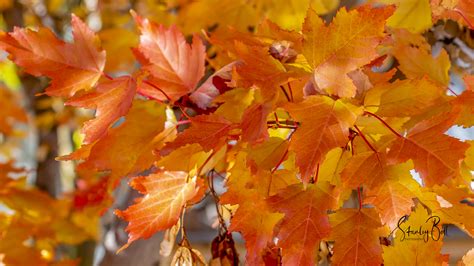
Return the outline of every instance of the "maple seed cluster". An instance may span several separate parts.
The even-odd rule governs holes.
[[[31,75],[48,77],[52,80],[44,94],[64,98],[66,105],[95,110],[95,117],[83,124],[84,143],[79,149],[58,159],[79,161],[76,168],[83,186],[75,195],[82,200],[77,208],[110,207],[112,200],[111,192],[122,178],[130,178],[130,186],[143,195],[125,210],[116,210],[116,214],[127,221],[128,242],[118,251],[124,250],[137,239],[150,237],[158,231],[168,230],[162,249],[168,256],[180,231],[181,240],[173,261],[178,264],[206,264],[201,254],[192,248],[185,229],[186,212],[206,197],[213,197],[218,213],[219,234],[212,244],[213,259],[236,265],[239,259],[230,232],[239,232],[245,240],[246,262],[250,265],[313,265],[321,260],[328,260],[335,265],[410,265],[422,255],[425,265],[442,265],[449,258],[441,254],[443,236],[437,241],[400,241],[397,234],[390,236],[400,218],[409,215],[408,222],[415,225],[430,214],[439,217],[439,224],[453,224],[472,237],[474,233],[473,206],[462,203],[473,198],[471,187],[474,153],[472,142],[465,142],[444,133],[453,126],[474,127],[474,76],[463,73],[466,89],[455,95],[448,93],[450,62],[445,49],[433,58],[431,47],[421,33],[435,22],[447,18],[462,20],[467,9],[440,5],[433,14],[428,3],[419,6],[428,10],[429,20],[420,19],[422,25],[400,18],[413,18],[403,1],[382,1],[400,3],[395,5],[364,5],[352,10],[340,9],[329,25],[310,7],[300,31],[287,30],[268,20],[262,21],[254,32],[243,32],[233,28],[193,35],[189,44],[177,26],[166,27],[156,24],[132,12],[140,34],[134,54],[141,67],[124,77],[104,73],[106,55],[97,36],[76,16],[72,15],[73,43],[64,42],[44,27],[37,31],[19,28],[0,35],[0,47],[10,54],[11,59]],[[226,192],[220,196],[213,187],[218,180],[224,181]],[[421,176],[421,183],[412,178],[410,170],[414,170]],[[358,207],[350,208],[348,202],[356,200]],[[87,197],[96,193],[101,190],[103,197]],[[211,58],[206,55],[211,51],[218,55]],[[121,117],[124,122],[112,127]]]

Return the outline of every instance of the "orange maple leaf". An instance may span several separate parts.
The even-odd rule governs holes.
[[[136,86],[135,80],[129,76],[125,76],[108,81],[100,83],[96,89],[92,92],[69,99],[66,103],[66,105],[91,109],[97,109],[95,114],[96,118],[85,123],[81,131],[85,135],[84,142],[85,144],[91,143],[105,135],[110,125],[120,117],[126,114],[131,106],[135,94]]]
[[[415,169],[417,170],[423,179],[426,186],[445,183],[459,175],[459,167],[461,162],[465,155],[464,154],[469,145],[458,140],[443,133],[452,125],[452,117],[448,115],[446,116],[441,116],[421,122],[411,129],[406,137],[399,137],[392,145],[388,154],[388,159],[389,163],[398,163],[403,162],[409,159],[413,160]]]
[[[246,259],[246,263],[252,265],[263,264],[262,255],[264,250],[269,244],[273,243],[273,230],[275,225],[283,218],[283,214],[277,213],[270,209],[268,205],[264,199],[254,191],[247,191],[243,196],[242,201],[238,209],[232,218],[229,230],[240,232],[244,238],[247,252]],[[258,208],[258,212],[254,211]]]
[[[318,87],[326,91],[330,94],[336,95],[340,97],[353,97],[356,93],[356,88],[352,81],[347,74],[370,62],[378,56],[376,48],[382,40],[384,36],[384,31],[385,21],[392,11],[388,8],[380,8],[376,9],[365,6],[349,12],[342,8],[337,14],[330,25],[326,26],[324,22],[311,7],[308,11],[307,16],[303,25],[303,33],[304,37],[303,46],[303,53],[309,63],[314,69],[314,79]]]
[[[313,175],[315,175],[318,164],[322,162],[327,152],[336,147],[343,147],[348,143],[349,127],[353,125],[357,117],[354,109],[351,104],[346,104],[339,100],[335,101],[328,97],[324,96],[310,96],[301,103],[289,104],[287,109],[293,118],[301,124],[294,134],[290,142],[290,150],[294,151],[296,155],[296,162],[300,169],[302,181],[308,183]]]
[[[141,32],[140,43],[136,50],[137,58],[143,65],[142,69],[149,73],[148,82],[154,85],[153,87],[145,83],[140,86],[138,92],[155,99],[176,101],[182,96],[187,94],[194,90],[200,79],[204,76],[205,66],[205,47],[198,35],[194,35],[193,41],[191,45],[188,44],[180,31],[174,25],[167,29],[162,25],[158,25],[133,13],[137,24]]]
[[[105,64],[105,52],[100,47],[100,41],[96,34],[89,29],[77,16],[73,15],[71,23],[73,31],[74,43],[67,43],[57,38],[52,31],[46,28],[41,28],[37,31],[26,29],[15,28],[12,33],[0,33],[0,47],[10,53],[11,59],[18,65],[24,68],[26,72],[36,76],[46,76],[51,78],[51,84],[46,90],[46,95],[55,96],[70,97],[80,90],[87,90],[94,86],[102,74]]]
[[[113,185],[120,178],[133,173],[138,173],[147,169],[152,166],[153,162],[156,158],[152,151],[163,146],[168,134],[173,135],[171,131],[164,130],[165,122],[165,106],[152,101],[145,102],[137,100],[133,104],[123,123],[117,127],[110,129],[108,134],[94,143],[83,146],[73,154],[63,159],[86,159],[75,168],[82,177],[93,175],[97,172],[109,171],[111,176],[110,181]],[[152,123],[143,123],[143,121],[155,121]]]
[[[431,238],[426,242],[422,240],[423,236],[417,235],[411,235],[412,238],[422,238],[420,239],[408,239],[402,240],[403,237],[408,238],[407,226],[410,226],[414,230],[420,229],[421,230],[428,230],[432,233],[430,225],[431,220],[427,221],[430,216],[427,211],[420,205],[418,205],[415,211],[408,217],[408,221],[401,225],[400,226],[404,231],[399,230],[395,231],[394,245],[383,248],[383,253],[384,265],[392,266],[405,265],[447,265],[447,256],[441,255],[441,249],[443,245],[442,237],[437,241],[432,240]]]
[[[191,126],[178,135],[174,141],[167,144],[160,152],[164,155],[169,154],[173,150],[184,145],[194,143],[199,143],[203,148],[206,151],[213,149],[217,150],[217,148],[223,145],[224,138],[232,128],[233,124],[221,116],[214,114],[202,115],[190,118]]]
[[[266,102],[264,103],[256,103],[251,106],[244,111],[241,124],[242,130],[242,140],[248,142],[252,144],[266,140],[268,138],[267,119],[268,114],[272,111],[272,107],[273,107],[271,102]]]
[[[329,220],[327,215],[327,211],[336,207],[340,191],[333,186],[326,183],[320,184],[309,184],[305,190],[302,184],[297,184],[289,186],[283,189],[278,193],[268,199],[270,207],[276,211],[286,214],[281,223],[280,229],[277,235],[278,239],[278,244],[282,249],[283,261],[283,265],[314,265],[315,256],[320,240],[329,236],[330,232]]]
[[[335,240],[334,249],[334,255],[332,258],[331,265],[347,265],[348,262],[355,265],[380,265],[382,262],[382,246],[381,248],[379,237],[386,233],[381,230],[382,226],[377,212],[373,209],[364,208],[359,210],[355,209],[342,209],[333,214],[328,215],[332,229],[330,239]]]
[[[404,165],[396,165],[393,170],[397,170],[394,174],[398,175],[386,180],[378,186],[364,191],[364,204],[369,204],[373,205],[379,214],[382,223],[386,225],[392,230],[396,227],[398,220],[402,217],[411,213],[411,209],[414,204],[413,200],[416,196],[410,189],[418,189],[419,187],[418,183],[413,179],[409,171],[408,165],[402,164]]]
[[[130,206],[125,211],[115,210],[116,214],[129,222],[126,230],[129,234],[128,242],[121,248],[117,251],[119,252],[128,247],[134,241],[140,238],[148,238],[158,231],[170,228],[177,223],[183,209],[188,201],[193,199],[198,192],[196,185],[196,178],[191,178],[188,183],[188,174],[184,172],[173,172],[161,171],[145,176],[141,176],[133,179],[130,185],[141,193],[146,196],[138,199],[135,204]]]

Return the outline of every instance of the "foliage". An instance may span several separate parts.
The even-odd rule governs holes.
[[[48,77],[51,81],[44,94],[62,98],[66,105],[95,110],[95,117],[82,125],[83,143],[79,149],[59,160],[77,160],[78,188],[75,193],[71,212],[82,210],[103,210],[111,205],[113,191],[122,178],[130,179],[130,185],[143,195],[125,210],[117,210],[116,214],[128,222],[128,242],[121,251],[140,238],[148,238],[158,231],[170,229],[167,238],[175,238],[179,230],[181,240],[173,262],[203,264],[205,259],[188,243],[184,226],[185,212],[209,194],[219,207],[219,235],[213,244],[213,262],[237,263],[231,232],[241,232],[247,249],[246,263],[253,265],[282,263],[286,265],[311,265],[328,258],[333,264],[402,265],[422,257],[434,265],[444,264],[449,258],[441,254],[442,237],[437,241],[400,243],[400,218],[407,216],[413,228],[430,216],[440,217],[439,225],[454,224],[472,237],[474,232],[471,185],[474,153],[473,144],[445,134],[452,126],[473,127],[474,86],[473,77],[463,72],[466,88],[460,95],[449,88],[451,63],[445,49],[436,54],[422,34],[436,22],[447,18],[472,28],[474,5],[473,1],[373,1],[353,9],[340,8],[329,24],[320,16],[335,9],[340,1],[315,1],[312,8],[304,1],[229,1],[203,0],[189,3],[183,0],[179,12],[164,13],[159,24],[132,12],[140,36],[114,27],[117,33],[93,32],[78,16],[72,15],[72,41],[60,40],[49,28],[18,28],[0,35],[0,47],[10,54],[10,59],[30,75]],[[28,226],[27,216],[15,217],[28,205],[27,215],[33,215],[36,207],[44,208],[40,201],[54,201],[34,190],[17,189],[19,181],[1,175],[0,200],[17,212],[3,227],[2,242],[15,230]],[[35,222],[33,227],[50,233],[37,241],[63,242],[61,231],[75,225],[66,219],[69,206],[57,217],[46,210],[39,216],[44,222]],[[6,135],[13,131],[9,116],[24,122],[27,117],[13,105],[8,95],[0,91],[0,100],[13,106],[0,111],[12,112],[0,116],[0,130]],[[219,196],[214,188],[217,179],[225,180],[226,192]],[[16,255],[0,246],[7,263]],[[411,169],[420,174],[420,183],[411,178]],[[347,207],[355,194],[358,207]],[[133,57],[127,55],[127,46],[133,46]],[[328,245],[334,245],[329,255],[323,252]],[[291,14],[286,6],[298,3]],[[231,5],[221,11],[223,3]],[[224,211],[232,213],[227,220]]]

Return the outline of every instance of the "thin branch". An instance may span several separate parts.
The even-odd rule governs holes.
[[[184,207],[181,214],[181,235],[182,239],[181,240],[180,245],[184,243],[188,243],[188,241],[184,224],[184,220],[186,208],[186,206],[184,206]]]

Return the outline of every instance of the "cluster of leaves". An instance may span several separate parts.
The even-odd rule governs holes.
[[[76,265],[77,261],[57,256],[55,248],[59,245],[74,245],[96,236],[97,224],[91,224],[89,218],[83,213],[73,211],[71,201],[66,199],[56,200],[45,192],[31,186],[27,181],[27,171],[21,168],[17,168],[11,151],[3,146],[8,147],[9,138],[22,138],[26,135],[18,127],[18,123],[27,123],[27,116],[24,110],[19,107],[19,96],[5,88],[0,87],[0,104],[3,108],[0,112],[0,133],[3,138],[2,143],[2,155],[11,160],[0,164],[0,207],[2,211],[0,215],[0,265],[53,265],[52,262],[57,262],[61,265]]]
[[[264,20],[251,32],[232,27],[193,35],[189,43],[177,27],[158,25],[132,12],[140,33],[139,44],[132,50],[141,67],[129,75],[120,76],[105,72],[106,54],[100,44],[100,38],[77,17],[72,15],[73,42],[63,42],[45,27],[36,31],[18,28],[0,35],[0,47],[9,53],[12,60],[33,76],[48,76],[52,81],[45,94],[66,99],[66,105],[95,110],[95,118],[86,122],[82,128],[84,142],[81,148],[59,159],[79,161],[76,169],[81,182],[75,198],[76,208],[107,207],[111,200],[111,192],[123,177],[133,177],[130,185],[144,195],[127,209],[115,212],[128,222],[129,241],[123,249],[139,238],[148,238],[159,230],[173,229],[170,238],[176,237],[176,226],[182,228],[185,210],[205,197],[207,190],[222,206],[239,205],[232,213],[229,228],[221,213],[219,217],[221,231],[213,246],[214,259],[235,262],[236,256],[230,232],[240,232],[245,240],[248,264],[311,265],[327,256],[317,251],[326,243],[334,244],[330,260],[335,263],[402,265],[421,257],[432,264],[442,264],[448,257],[440,255],[442,242],[390,244],[386,239],[401,217],[409,215],[420,217],[427,211],[438,216],[443,224],[454,224],[473,237],[471,172],[474,168],[474,149],[471,142],[463,142],[444,133],[453,126],[473,127],[474,81],[473,76],[465,75],[466,88],[460,95],[449,92],[450,58],[443,49],[436,57],[421,33],[438,20],[447,18],[458,19],[470,26],[474,5],[469,1],[378,1],[389,5],[368,4],[349,11],[342,7],[328,25],[310,6],[301,28]],[[199,253],[190,247],[183,227],[182,240],[175,256],[175,262],[204,263]],[[213,187],[216,178],[224,179],[228,191],[218,196]],[[349,208],[346,203],[353,192],[358,194],[359,208]],[[413,169],[420,174],[421,182],[416,182],[409,173]],[[109,53],[108,58],[121,56]],[[394,58],[397,65],[388,64]]]

